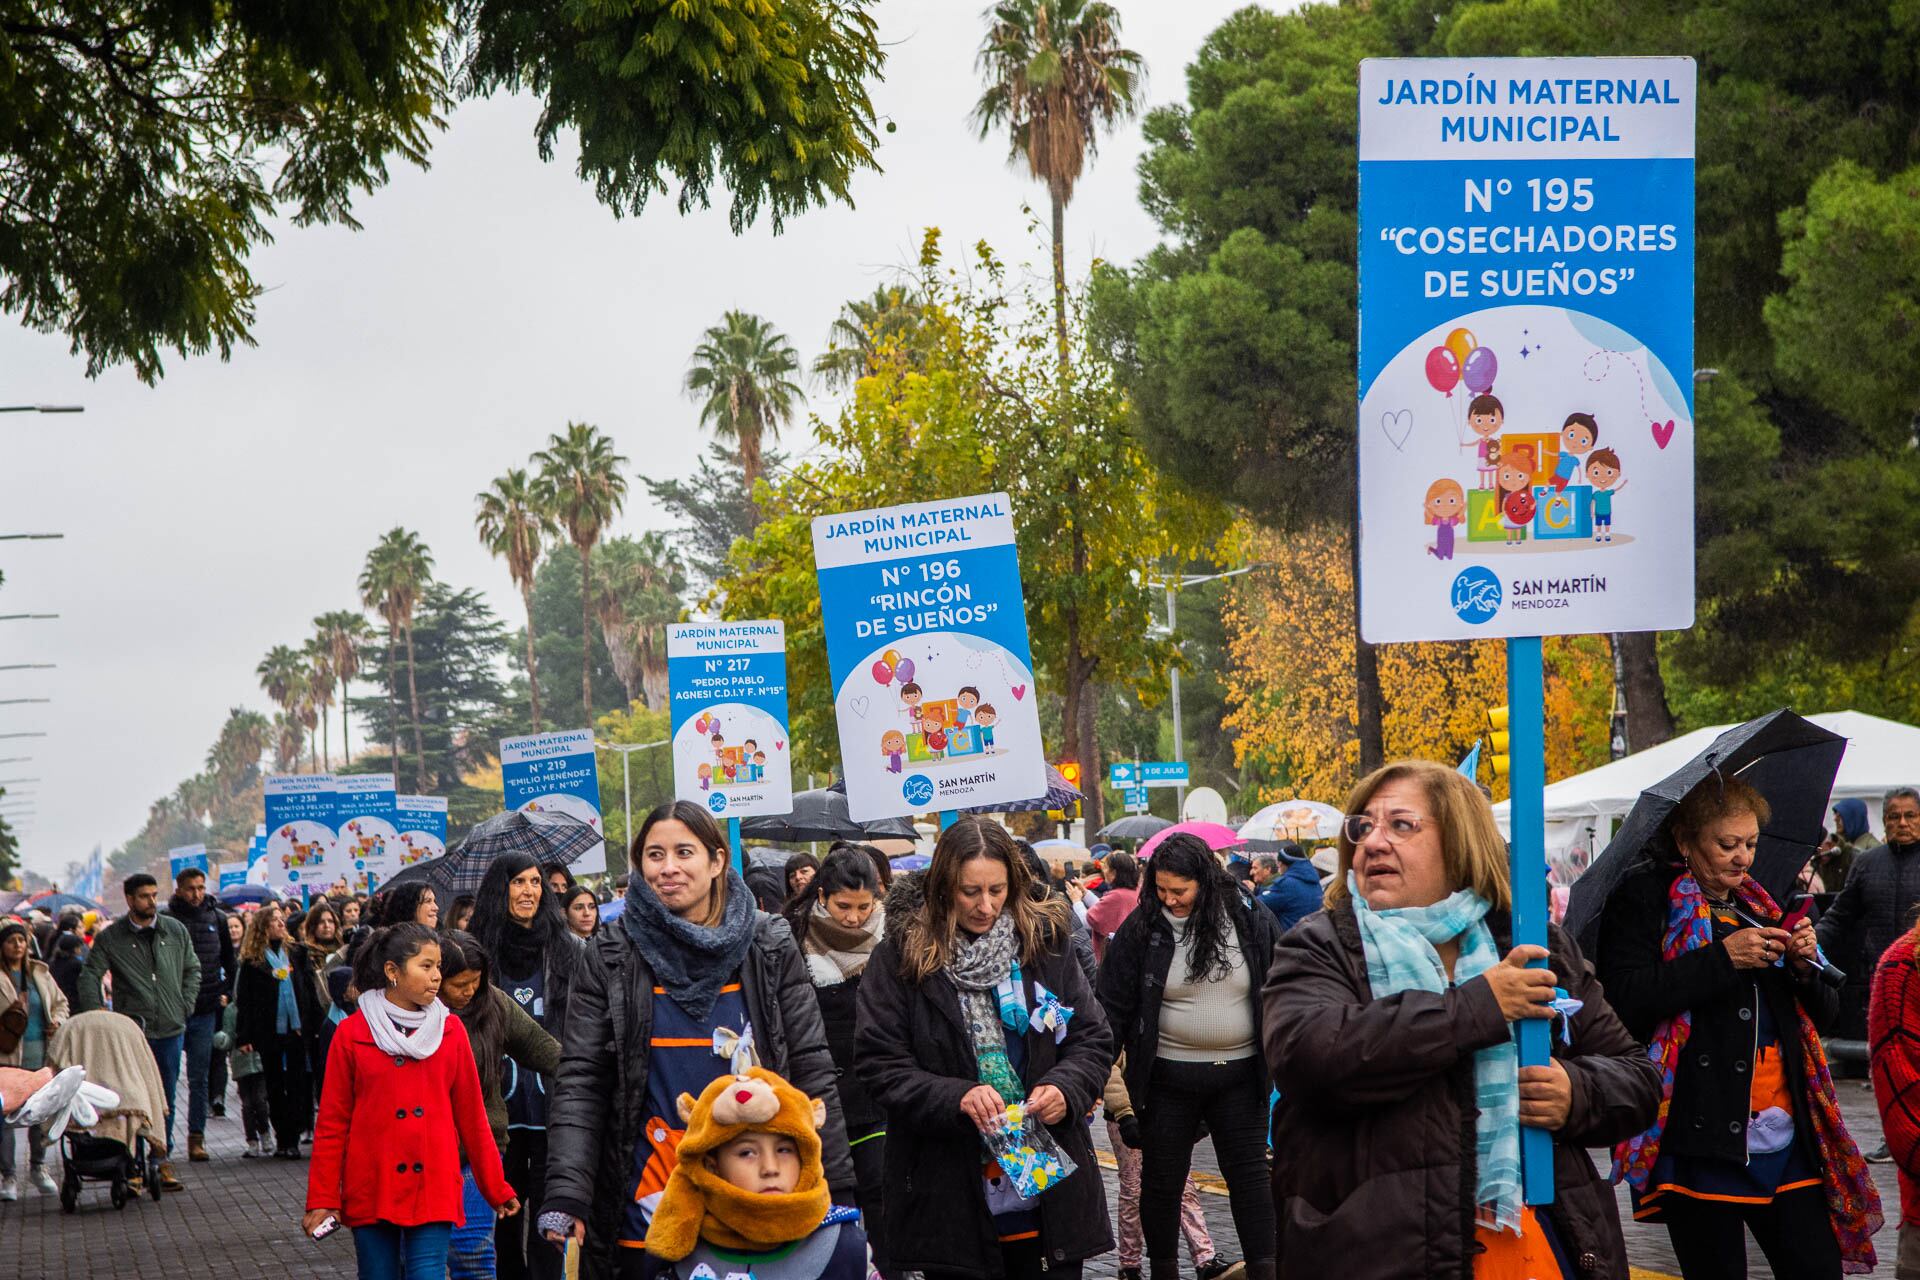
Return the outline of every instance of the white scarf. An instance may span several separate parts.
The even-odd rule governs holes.
[[[423,1060],[433,1055],[439,1049],[449,1010],[438,998],[422,1010],[405,1010],[388,1001],[382,989],[362,992],[357,1005],[376,1045],[383,1053]]]

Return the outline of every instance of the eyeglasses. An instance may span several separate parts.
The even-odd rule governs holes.
[[[1397,815],[1388,819],[1385,824],[1388,841],[1397,844],[1411,838],[1422,830],[1425,822],[1424,818],[1405,815]],[[1380,824],[1371,816],[1364,814],[1346,815],[1343,820],[1343,830],[1349,842],[1356,846],[1364,842]]]

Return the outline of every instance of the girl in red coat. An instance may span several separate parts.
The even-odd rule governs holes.
[[[434,932],[412,921],[376,931],[357,954],[354,979],[360,993],[358,1011],[341,1023],[333,1038],[315,1132],[303,1229],[310,1235],[331,1218],[353,1229],[360,1280],[444,1280],[452,1225],[464,1219],[461,1150],[465,1148],[477,1186],[502,1218],[518,1211],[519,1203],[505,1179],[489,1126],[472,1051],[464,1028],[438,999],[440,948]]]
[[[1911,931],[1895,941],[1880,958],[1872,983],[1869,1013],[1872,1081],[1883,1124],[1886,1146],[1897,1165],[1902,1207],[1895,1276],[1900,1280],[1920,1280],[1920,1152],[1920,969],[1916,969],[1916,946],[1920,931]]]

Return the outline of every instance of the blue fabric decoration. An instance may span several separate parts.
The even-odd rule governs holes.
[[[1073,1007],[1065,1006],[1055,994],[1036,982],[1035,993],[1035,1007],[1029,1019],[1033,1028],[1045,1032],[1051,1032],[1057,1045],[1062,1043],[1067,1035],[1068,1024],[1075,1011]]]

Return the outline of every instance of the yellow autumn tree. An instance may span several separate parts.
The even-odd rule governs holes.
[[[1262,802],[1298,796],[1339,804],[1357,777],[1359,750],[1355,721],[1352,603],[1355,597],[1348,537],[1339,531],[1298,534],[1243,530],[1250,558],[1273,566],[1238,580],[1225,612],[1232,667],[1227,677],[1228,729],[1236,734],[1236,761],[1247,770]],[[1507,702],[1504,647],[1497,641],[1389,645],[1378,650],[1386,757],[1415,757],[1451,762],[1462,759],[1486,732],[1485,709]],[[1612,679],[1605,642],[1595,636],[1548,641],[1545,654],[1548,776],[1551,781],[1605,761]],[[1503,799],[1506,785],[1483,767],[1481,776]]]

